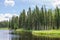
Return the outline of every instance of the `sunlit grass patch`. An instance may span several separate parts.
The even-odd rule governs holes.
[[[27,30],[21,29],[17,29],[16,32],[19,33],[23,34],[28,33],[32,33],[32,35],[40,37],[39,36],[51,37],[54,38],[52,37],[57,38],[55,37],[60,38],[60,30]]]
[[[36,36],[40,36],[51,37],[60,37],[60,30],[42,30],[38,31],[32,31],[32,34]]]

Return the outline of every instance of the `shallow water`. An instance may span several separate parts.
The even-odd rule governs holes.
[[[0,40],[10,40],[14,37],[18,37],[20,36],[9,34],[9,30],[0,30]]]
[[[9,40],[9,30],[0,30],[0,40]]]

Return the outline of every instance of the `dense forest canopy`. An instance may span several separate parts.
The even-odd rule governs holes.
[[[28,9],[27,13],[26,12],[24,8],[23,11],[20,14],[19,16],[14,16],[9,20],[9,27],[10,29],[18,29],[18,28],[28,29],[28,30],[49,30],[49,29],[59,29],[60,28],[60,9],[57,7],[53,11],[52,9],[48,9],[48,11],[45,6],[42,7],[42,6],[40,10],[38,6],[35,7],[34,10],[31,10],[31,8]],[[27,14],[27,15],[26,15]]]

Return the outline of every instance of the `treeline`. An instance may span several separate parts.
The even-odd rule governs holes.
[[[9,28],[12,29],[16,29],[21,28],[31,30],[46,30],[55,29],[59,29],[60,27],[60,10],[57,6],[54,10],[50,9],[47,10],[46,7],[41,7],[40,10],[37,6],[33,9],[35,10],[31,10],[31,9],[30,7],[26,13],[25,9],[23,9],[23,10],[20,14],[19,16],[14,16],[10,19],[9,24]]]
[[[6,21],[1,21],[0,24],[0,28],[8,28],[9,24],[8,23],[10,22]]]

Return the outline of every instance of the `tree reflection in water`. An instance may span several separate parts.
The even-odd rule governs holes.
[[[30,33],[24,33],[23,35],[19,34],[19,36],[13,37],[15,36],[11,37],[11,40],[60,40],[60,38],[54,38],[44,37],[40,37],[34,36]]]

